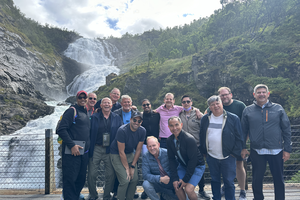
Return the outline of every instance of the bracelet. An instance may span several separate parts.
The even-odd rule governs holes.
[[[130,165],[132,166],[130,167],[134,169],[136,167],[134,165]]]

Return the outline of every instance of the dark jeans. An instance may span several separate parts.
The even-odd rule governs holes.
[[[211,178],[211,182],[213,197],[214,200],[221,200],[221,173],[222,175],[225,188],[225,199],[228,200],[235,200],[235,192],[234,179],[236,176],[236,160],[234,157],[230,156],[228,158],[224,159],[219,159],[221,160],[212,157],[207,154],[207,155],[206,159],[209,167]]]
[[[63,192],[64,200],[71,200],[78,199],[81,191],[85,183],[86,177],[87,166],[89,159],[88,153],[83,154],[85,155],[78,156],[74,156],[70,154],[64,154],[63,152],[62,157],[62,162],[63,184]]]
[[[252,168],[252,178],[253,176],[252,185],[254,197],[255,200],[262,200],[264,199],[263,190],[263,182],[264,174],[266,170],[266,163],[268,162],[271,173],[273,177],[274,186],[275,194],[275,200],[284,200],[285,198],[285,188],[283,174],[283,161],[282,157],[283,155],[283,151],[276,155],[259,155],[255,150],[251,149],[250,156],[251,156]]]

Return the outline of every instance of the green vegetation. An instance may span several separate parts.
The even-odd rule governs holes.
[[[214,14],[207,18],[201,18],[183,26],[147,31],[140,35],[132,35],[127,33],[120,38],[109,37],[108,40],[119,46],[116,41],[123,45],[124,50],[129,46],[133,48],[138,47],[138,56],[127,63],[126,68],[129,72],[115,79],[111,87],[123,88],[124,92],[129,93],[128,82],[120,79],[140,80],[135,83],[142,86],[133,86],[136,105],[141,100],[139,96],[152,100],[156,106],[162,103],[163,95],[167,92],[175,92],[178,99],[181,95],[192,91],[193,96],[197,95],[196,99],[202,101],[194,103],[201,109],[206,108],[205,99],[216,92],[218,88],[225,85],[231,87],[234,91],[242,90],[241,94],[248,94],[246,98],[250,104],[252,97],[250,88],[259,83],[264,83],[268,85],[271,92],[272,101],[282,104],[290,117],[300,117],[299,105],[300,97],[299,81],[300,49],[300,4],[299,0],[276,0],[270,1],[262,0],[247,0],[242,3],[238,1],[228,4],[222,9],[217,10]],[[192,56],[196,56],[199,60],[203,60],[203,65],[195,70],[191,67]],[[156,88],[156,92],[144,93],[146,79],[153,86],[146,91]],[[234,97],[242,99],[243,95]],[[100,91],[106,87],[100,87]]]
[[[28,44],[27,48],[31,50],[35,50],[42,53],[47,56],[43,56],[44,59],[54,62],[54,59],[60,59],[57,55],[67,48],[68,44],[80,36],[74,31],[70,31],[66,29],[58,29],[60,28],[50,26],[47,24],[44,26],[40,25],[37,21],[27,18],[25,16],[14,4],[12,0],[0,0],[0,4],[2,12],[0,12],[0,17],[3,19],[0,23],[0,27],[5,27],[9,31],[18,34],[26,44]]]

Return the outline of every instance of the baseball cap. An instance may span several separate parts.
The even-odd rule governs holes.
[[[131,118],[134,119],[132,118],[141,117],[139,118],[143,119],[143,116],[141,112],[134,112]]]
[[[82,90],[78,92],[77,93],[76,97],[80,97],[78,96],[83,93],[84,94],[87,96],[88,96],[87,92],[86,92],[83,90]]]

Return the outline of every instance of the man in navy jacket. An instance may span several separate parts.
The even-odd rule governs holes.
[[[89,194],[89,199],[98,199],[98,194],[96,188],[97,172],[101,161],[103,161],[105,166],[105,187],[103,196],[103,200],[110,199],[110,192],[113,188],[114,183],[115,179],[115,175],[113,167],[111,163],[110,156],[110,145],[114,139],[116,135],[118,129],[122,124],[121,118],[116,114],[111,111],[112,105],[112,101],[107,97],[102,99],[101,104],[101,111],[92,115],[91,118],[91,137],[90,156],[88,168],[88,185],[90,196]]]
[[[240,156],[241,153],[243,140],[241,127],[240,120],[237,115],[226,111],[223,108],[222,102],[220,97],[215,95],[210,97],[207,101],[210,111],[209,113],[203,116],[201,120],[200,131],[200,145],[199,147],[202,154],[206,155],[206,160],[208,164],[210,170],[212,191],[213,195],[213,199],[217,200],[221,200],[221,175],[222,173],[225,189],[225,199],[234,199],[235,192],[234,179],[236,176],[236,157]]]

